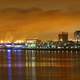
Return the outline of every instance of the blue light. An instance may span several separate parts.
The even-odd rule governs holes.
[[[8,49],[7,52],[11,52],[11,49]]]
[[[17,51],[18,50],[14,50],[15,54]]]
[[[8,64],[9,69],[11,66],[11,64]]]
[[[19,49],[16,51],[20,52],[23,50]]]
[[[9,49],[8,48],[7,53],[8,65],[8,80],[12,80],[12,70],[11,65],[12,67],[11,62],[11,49]]]

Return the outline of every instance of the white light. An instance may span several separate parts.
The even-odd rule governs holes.
[[[61,47],[58,47],[59,50]]]
[[[8,47],[12,47],[12,45],[5,45]]]
[[[11,52],[11,50],[9,49],[6,51]]]

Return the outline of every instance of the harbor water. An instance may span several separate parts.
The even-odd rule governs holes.
[[[71,51],[60,51],[54,50],[56,51],[52,50],[23,50],[19,49],[15,50],[7,49],[8,50],[4,49],[0,49],[0,80],[80,80],[80,51],[75,51],[77,50]]]

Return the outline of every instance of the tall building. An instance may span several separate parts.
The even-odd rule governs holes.
[[[63,33],[59,33],[58,36],[58,40],[61,41],[66,41],[64,42],[68,41],[68,32],[61,32]]]
[[[80,31],[78,30],[79,31],[75,31],[74,34],[75,39],[80,39]]]

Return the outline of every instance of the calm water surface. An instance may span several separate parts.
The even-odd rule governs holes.
[[[13,50],[7,49],[9,50],[1,49],[0,52],[0,80],[80,80],[80,52],[78,51],[79,52],[73,51],[68,51],[70,52],[66,51],[67,52],[61,51],[63,52],[58,51],[42,50],[24,50],[16,49],[18,50]]]

